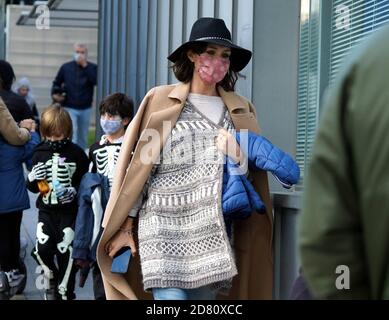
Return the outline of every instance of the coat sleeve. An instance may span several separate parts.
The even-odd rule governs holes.
[[[358,214],[359,210],[356,199],[361,199],[356,190],[352,175],[349,170],[349,156],[347,149],[344,131],[350,137],[350,115],[343,116],[349,120],[342,122],[342,110],[350,110],[349,91],[352,86],[353,77],[351,73],[335,87],[335,90],[327,98],[323,108],[323,113],[311,159],[310,169],[305,181],[303,203],[303,207],[299,224],[299,245],[303,270],[308,284],[315,296],[326,299],[351,298],[368,298],[369,290],[366,277],[368,273],[364,257],[363,237]],[[336,285],[340,274],[336,274],[338,266],[347,266],[351,282],[351,290],[338,290]]]
[[[61,88],[65,80],[65,78],[64,73],[65,73],[64,69],[64,65],[62,66],[61,66],[53,82],[53,84],[51,90],[51,94],[53,95],[56,89],[57,91],[59,87],[60,88]]]
[[[9,111],[5,105],[2,99],[0,97],[0,133],[8,143],[15,145],[23,145],[30,140],[30,135],[28,130],[23,128],[19,128],[13,118]]]
[[[97,65],[91,63],[90,62],[86,68],[85,67],[85,72],[87,76],[89,82],[94,86],[97,84]]]
[[[32,162],[32,158],[35,147],[40,143],[40,137],[37,132],[32,132],[31,135],[31,140],[24,146],[23,161],[27,161]]]

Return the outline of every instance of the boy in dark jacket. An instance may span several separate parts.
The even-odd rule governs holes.
[[[74,289],[76,269],[73,264],[72,255],[72,244],[74,236],[74,225],[77,213],[77,194],[79,185],[83,176],[88,170],[88,158],[82,149],[70,141],[72,130],[72,121],[66,110],[59,105],[52,105],[43,112],[40,131],[44,141],[36,147],[32,160],[32,169],[28,176],[27,187],[31,192],[40,193],[36,205],[39,210],[36,245],[33,251],[33,256],[44,271],[44,276],[49,279],[50,287],[46,289],[46,299],[54,299],[71,300],[75,298]],[[57,265],[54,261],[57,257]]]
[[[25,276],[20,269],[20,228],[23,214],[23,210],[30,208],[30,204],[26,188],[22,163],[32,157],[34,147],[39,143],[39,136],[35,131],[35,124],[33,124],[30,134],[30,139],[24,146],[14,146],[5,141],[0,134],[0,235],[0,275],[3,271],[6,276],[8,284],[0,280],[0,301],[3,295],[8,297],[12,295],[17,287],[25,280]]]
[[[104,133],[101,139],[90,147],[89,158],[92,164],[91,173],[86,174],[82,180],[79,198],[79,209],[76,222],[73,258],[78,266],[83,270],[88,270],[90,265],[93,269],[93,284],[95,299],[100,300],[106,299],[100,271],[96,262],[96,248],[102,231],[101,224],[106,204],[109,196],[115,169],[117,161],[126,129],[133,115],[133,100],[121,93],[116,93],[105,98],[100,105],[100,123]]]

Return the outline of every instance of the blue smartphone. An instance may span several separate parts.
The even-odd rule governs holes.
[[[124,247],[118,251],[114,257],[111,268],[111,272],[114,273],[118,273],[123,274],[127,273],[129,266],[129,265],[131,258],[131,251],[130,247]]]

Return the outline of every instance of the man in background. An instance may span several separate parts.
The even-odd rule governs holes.
[[[82,43],[76,43],[74,46],[73,60],[62,65],[53,83],[52,89],[51,93],[54,101],[63,105],[69,113],[71,117],[73,125],[73,142],[77,144],[83,149],[87,149],[87,139],[92,109],[92,104],[94,92],[94,88],[97,83],[97,65],[87,60],[88,56],[88,50],[86,45]]]

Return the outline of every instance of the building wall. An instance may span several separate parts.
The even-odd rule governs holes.
[[[299,36],[300,22],[300,0],[255,0],[253,41],[254,49],[253,65],[252,98],[257,109],[258,119],[264,135],[284,150],[295,157],[296,151],[297,114],[297,91],[298,69]],[[299,263],[297,243],[297,222],[298,214],[301,204],[301,193],[290,190],[285,190],[269,175],[270,188],[273,196],[275,227],[274,233],[275,275],[274,297],[278,299],[289,299],[292,285],[297,275]]]
[[[297,100],[298,61],[300,0],[255,0],[254,44],[254,55],[253,62],[254,66],[253,87],[253,101],[256,106],[260,125],[265,135],[274,143],[290,154],[295,155],[296,151]],[[282,191],[278,184],[272,184],[272,191]]]
[[[51,102],[51,96],[50,92],[53,81],[61,65],[66,62],[72,60],[73,44],[78,41],[81,41],[87,44],[89,49],[89,60],[93,62],[97,62],[97,29],[77,28],[52,28],[49,30],[39,30],[30,26],[17,26],[16,23],[22,11],[30,11],[31,6],[8,5],[7,8],[7,35],[6,56],[8,61],[13,65],[17,79],[21,77],[28,77],[32,85],[34,95],[37,101],[38,108],[42,108],[48,106]]]
[[[5,0],[0,0],[0,59],[4,59],[5,55],[5,34],[4,29],[5,31]]]

